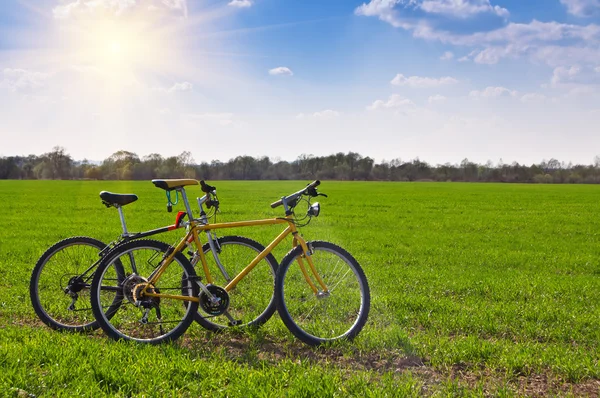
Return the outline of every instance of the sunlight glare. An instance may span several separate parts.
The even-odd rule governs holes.
[[[110,43],[110,51],[112,54],[113,55],[118,55],[121,51],[121,44],[118,42],[113,41],[113,42]]]
[[[180,58],[177,45],[183,41],[181,32],[174,29],[167,30],[161,26],[160,19],[149,15],[144,15],[130,18],[102,18],[88,19],[81,21],[73,21],[69,28],[70,52],[73,64],[91,66],[98,70],[107,81],[114,85],[126,85],[141,75],[161,75],[167,71],[172,72],[177,70],[177,62]]]

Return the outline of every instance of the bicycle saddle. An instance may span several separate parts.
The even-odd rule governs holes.
[[[135,202],[138,198],[138,196],[134,194],[125,194],[113,193],[105,191],[100,191],[100,197],[103,203],[107,206],[124,206],[130,203]]]

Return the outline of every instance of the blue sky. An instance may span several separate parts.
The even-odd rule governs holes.
[[[293,160],[302,154],[324,155],[352,151],[381,160],[418,158],[433,164],[457,163],[466,158],[474,162],[536,163],[551,158],[589,165],[600,152],[600,0],[372,0],[368,1],[198,0],[20,0],[4,3],[0,18],[0,156],[40,154],[62,145],[75,159],[101,160],[124,148],[143,157],[155,152],[167,157],[189,150],[196,161],[227,160],[240,154]]]

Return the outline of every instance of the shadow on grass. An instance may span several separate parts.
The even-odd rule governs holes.
[[[410,368],[421,368],[426,366],[425,360],[413,354],[413,350],[408,340],[400,342],[395,349],[381,350],[365,349],[351,341],[342,341],[311,347],[295,339],[275,338],[261,330],[243,331],[234,331],[230,330],[222,333],[210,333],[198,332],[188,333],[179,343],[197,355],[204,356],[220,355],[225,359],[231,360],[251,366],[262,366],[266,363],[275,365],[283,361],[300,362],[306,361],[355,370],[372,370],[379,373],[392,372],[398,372]]]

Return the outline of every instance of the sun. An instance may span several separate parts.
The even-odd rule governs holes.
[[[160,22],[148,17],[143,18],[100,18],[74,22],[70,27],[70,51],[73,64],[91,66],[105,77],[110,83],[119,84],[131,81],[136,75],[145,74],[159,75],[177,68],[174,60],[178,58],[177,47],[168,44],[172,39],[178,40],[176,31],[161,29]]]
[[[111,54],[111,55],[116,56],[120,55],[122,48],[121,43],[118,41],[113,41],[109,43],[109,50]]]

